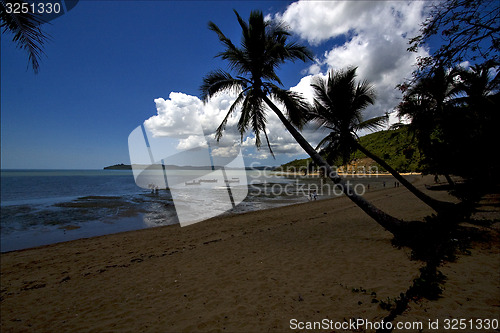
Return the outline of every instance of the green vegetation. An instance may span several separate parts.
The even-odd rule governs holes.
[[[421,156],[415,142],[412,138],[412,135],[408,132],[407,127],[402,127],[396,130],[389,130],[381,131],[366,135],[360,138],[360,144],[368,150],[382,159],[399,172],[421,172],[420,166]],[[352,155],[352,159],[361,159],[366,157],[363,153],[358,150]],[[381,171],[385,171],[384,169],[377,164],[377,165]]]
[[[375,89],[367,80],[356,82],[356,67],[351,67],[346,70],[330,71],[326,80],[319,78],[314,79],[311,85],[314,90],[314,105],[311,109],[310,116],[312,120],[331,130],[330,134],[321,141],[318,146],[323,148],[320,152],[325,154],[329,163],[340,158],[343,165],[347,165],[351,160],[353,151],[358,150],[380,166],[377,170],[384,169],[418,198],[439,213],[451,208],[452,203],[441,202],[425,194],[414,186],[386,161],[391,156],[386,152],[383,159],[358,141],[360,137],[355,133],[361,130],[375,130],[381,128],[387,121],[389,115],[379,116],[364,121],[362,112],[366,107],[373,104],[375,100]],[[373,165],[362,165],[356,160],[353,164],[355,172],[374,172]],[[397,164],[403,168],[408,168],[407,162],[414,153],[413,149],[407,149],[403,150],[406,154],[405,160]]]
[[[386,161],[390,165],[399,172],[420,172],[421,155],[413,138],[411,133],[409,133],[407,127],[404,126],[395,130],[385,130],[369,134],[360,138],[359,142],[365,148]],[[294,168],[297,170],[301,170],[312,164],[312,158],[305,159],[297,159],[282,165],[276,169],[286,170]],[[360,165],[376,165],[380,171],[387,171],[376,163],[366,159],[366,155],[358,150],[354,152],[351,158],[351,164],[356,161]],[[339,166],[341,165],[339,159],[332,164]]]
[[[275,170],[280,170],[284,171],[291,170],[303,170],[313,163],[311,158],[307,158],[305,159],[296,159],[290,162],[283,164],[280,166],[275,168]]]

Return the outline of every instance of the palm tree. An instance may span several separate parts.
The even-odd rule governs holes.
[[[468,156],[468,160],[480,161],[491,154],[491,145],[498,141],[497,129],[500,122],[500,117],[498,111],[498,105],[500,77],[500,73],[490,70],[497,67],[499,64],[493,61],[489,61],[483,64],[473,66],[469,69],[459,68],[455,70],[459,79],[456,87],[459,92],[458,97],[454,99],[456,108],[460,112],[456,112],[455,119],[460,115],[462,126],[457,129],[452,128],[448,130],[455,136],[464,137],[467,139],[460,141],[460,145],[453,150],[459,155]],[[498,165],[494,163],[485,163],[487,164],[474,163],[474,167],[469,165],[465,173],[460,169],[460,173],[465,174],[471,178],[492,178],[497,173]]]
[[[373,86],[366,81],[356,83],[356,67],[351,67],[343,71],[334,72],[333,69],[325,80],[320,77],[316,77],[311,84],[315,93],[314,104],[310,117],[321,126],[331,130],[330,134],[319,143],[318,148],[322,147],[323,152],[327,153],[330,159],[341,157],[344,164],[350,161],[351,154],[358,149],[368,157],[372,159],[388,171],[411,192],[425,203],[438,212],[444,212],[451,208],[454,204],[437,201],[416,188],[382,159],[368,150],[360,144],[356,131],[364,129],[373,130],[381,127],[387,120],[387,116],[376,117],[363,122],[362,112],[367,106],[374,103],[375,93]]]
[[[8,10],[8,8],[17,8],[15,7],[8,7],[7,2],[9,5],[18,4],[23,4],[23,1],[17,0],[0,0],[0,19],[1,23],[0,28],[3,29],[2,33],[9,31],[13,34],[13,41],[16,42],[18,47],[27,51],[29,60],[35,73],[38,73],[39,67],[39,62],[40,58],[43,53],[42,47],[48,36],[40,29],[40,25],[46,21],[41,19],[40,15],[28,12],[25,13]]]
[[[408,117],[412,120],[408,128],[415,135],[418,140],[419,149],[423,152],[428,165],[428,170],[436,174],[444,174],[452,186],[453,182],[449,176],[450,171],[453,169],[453,163],[450,155],[451,151],[443,142],[441,135],[446,127],[450,128],[454,126],[453,122],[454,118],[453,113],[457,111],[454,105],[454,98],[458,92],[454,82],[456,75],[455,71],[447,72],[443,67],[439,67],[431,76],[423,77],[411,88],[406,91],[402,101],[398,107],[398,115],[401,117]]]
[[[470,71],[460,67],[455,69],[455,73],[460,77],[460,82],[456,85],[459,92],[465,93],[465,97],[460,97],[455,99],[457,102],[466,104],[473,108],[474,116],[482,118],[485,118],[484,112],[491,112],[491,106],[492,102],[491,97],[499,91],[500,77],[500,73],[497,71],[494,77],[491,77],[490,72],[491,69],[495,69],[499,64],[493,61],[488,61],[483,64],[471,66]]]
[[[241,107],[241,116],[238,123],[238,128],[242,136],[250,126],[256,136],[256,143],[258,147],[261,143],[259,133],[264,133],[268,145],[271,150],[266,131],[266,105],[274,112],[297,142],[306,152],[318,166],[323,168],[334,183],[341,187],[343,191],[349,198],[382,226],[397,236],[403,236],[413,224],[406,223],[385,213],[377,208],[353,191],[326,162],[320,155],[305,139],[294,126],[300,128],[306,118],[306,104],[299,94],[284,90],[278,86],[282,84],[276,73],[276,69],[286,61],[290,61],[311,59],[311,53],[303,46],[287,41],[289,34],[283,24],[265,21],[261,11],[252,11],[247,24],[235,10],[236,17],[242,30],[242,38],[241,47],[237,47],[224,35],[216,24],[209,22],[209,29],[216,33],[221,43],[225,46],[225,50],[216,55],[229,62],[230,69],[236,72],[237,76],[233,77],[230,73],[220,70],[209,73],[204,79],[201,87],[202,97],[206,101],[212,96],[223,91],[232,91],[239,94],[216,132],[216,138],[220,139],[229,116],[239,107]],[[282,103],[286,111],[287,118],[271,100],[272,98]]]
[[[367,121],[363,121],[361,111],[369,105],[374,103],[375,97],[375,92],[372,86],[365,81],[356,85],[355,79],[356,75],[356,67],[351,67],[344,71],[334,72],[330,71],[326,80],[316,76],[311,84],[315,93],[314,104],[309,113],[309,119],[313,120],[321,127],[327,128],[332,131],[318,144],[316,149],[322,148],[321,152],[327,155],[327,162],[332,163],[336,158],[340,157],[343,165],[348,163],[353,152],[357,150],[357,140],[355,132],[362,129],[374,130],[382,126],[386,122],[387,116],[373,118]]]

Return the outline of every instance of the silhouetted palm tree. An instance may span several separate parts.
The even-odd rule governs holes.
[[[205,101],[218,92],[227,91],[235,91],[238,95],[222,123],[216,131],[216,138],[220,138],[229,117],[237,108],[241,106],[241,116],[238,123],[238,128],[242,136],[250,126],[256,136],[256,144],[260,145],[259,133],[263,132],[270,147],[266,132],[265,104],[275,113],[293,137],[319,167],[323,168],[334,183],[342,187],[343,192],[355,203],[382,226],[394,234],[399,235],[406,232],[410,224],[395,218],[378,209],[362,197],[357,195],[349,185],[345,183],[320,155],[304,138],[294,126],[300,127],[306,118],[306,104],[299,94],[284,90],[277,86],[282,84],[276,73],[276,69],[286,61],[290,61],[311,59],[311,54],[305,47],[287,41],[289,34],[281,23],[265,21],[262,12],[252,11],[247,24],[235,10],[237,18],[242,30],[242,36],[241,47],[236,47],[221,31],[218,26],[210,21],[209,28],[216,33],[226,49],[217,56],[229,61],[230,68],[238,75],[234,77],[229,73],[219,70],[210,73],[205,77],[201,88],[203,97]],[[287,118],[271,100],[270,97],[282,103],[286,111]]]
[[[500,72],[496,71],[495,77],[491,77],[490,69],[498,67],[498,64],[493,61],[488,61],[483,64],[472,66],[469,71],[463,68],[456,68],[454,72],[455,74],[460,77],[460,82],[456,85],[458,91],[464,93],[465,96],[456,98],[454,101],[465,104],[471,107],[476,116],[483,117],[482,112],[491,112],[492,96],[496,93],[498,93],[500,82]]]
[[[330,134],[319,143],[318,147],[322,147],[323,152],[327,153],[330,160],[341,157],[344,164],[349,163],[351,154],[358,149],[368,157],[372,159],[393,175],[397,180],[411,192],[425,203],[438,212],[446,211],[451,208],[453,204],[435,200],[419,190],[382,159],[365,148],[360,143],[356,132],[363,129],[373,130],[379,128],[387,122],[387,116],[377,117],[364,121],[361,112],[369,105],[374,103],[375,93],[373,86],[366,81],[356,83],[356,67],[352,67],[345,70],[336,72],[332,70],[325,81],[320,77],[316,77],[311,84],[315,92],[314,105],[311,111],[311,119],[317,122],[320,126],[331,130]]]
[[[455,147],[454,151],[463,156],[467,156],[467,161],[474,161],[473,166],[469,165],[465,174],[462,169],[458,172],[474,178],[488,178],[493,179],[494,175],[498,173],[498,163],[477,163],[491,155],[491,147],[500,144],[497,131],[500,124],[500,115],[498,111],[498,105],[500,78],[500,72],[490,69],[495,68],[499,65],[491,60],[483,64],[473,66],[469,69],[459,68],[455,70],[459,79],[456,85],[459,95],[455,100],[456,110],[454,118],[460,117],[464,126],[449,129],[455,137],[466,137],[466,140],[462,140],[459,147]]]
[[[23,4],[23,1],[17,0],[8,0],[10,1],[0,0],[0,17],[2,33],[9,31],[13,34],[13,41],[16,42],[18,47],[27,51],[29,60],[35,73],[38,73],[39,67],[39,61],[43,52],[42,48],[44,43],[49,37],[40,29],[40,25],[44,22],[39,15],[28,12],[25,13],[12,11],[8,12],[7,2],[11,4]]]
[[[357,150],[357,144],[356,131],[363,129],[374,130],[383,125],[386,121],[386,116],[377,117],[364,122],[361,112],[369,105],[374,103],[375,97],[375,92],[372,86],[365,81],[356,85],[355,79],[356,75],[356,68],[353,67],[343,71],[334,72],[333,70],[329,72],[328,76],[325,81],[320,77],[315,77],[311,84],[315,93],[314,104],[309,116],[313,120],[320,126],[331,130],[328,136],[319,143],[317,148],[322,148],[322,152],[327,153],[327,161],[331,163],[337,158],[340,157],[344,165],[348,163],[353,152]]]
[[[402,101],[398,107],[398,115],[401,117],[407,117],[412,121],[409,125],[409,130],[416,136],[419,148],[423,152],[428,171],[437,174],[444,174],[450,183],[453,183],[449,175],[452,170],[450,154],[450,150],[440,136],[443,132],[443,128],[454,126],[453,122],[454,118],[453,113],[456,112],[455,103],[454,99],[459,91],[454,83],[454,79],[456,76],[456,71],[447,71],[441,66],[430,76],[422,78],[411,88],[406,91]]]

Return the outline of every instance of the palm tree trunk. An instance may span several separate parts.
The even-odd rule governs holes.
[[[444,175],[448,182],[451,187],[453,188],[455,185],[454,181],[452,179],[449,174],[444,174]]]
[[[356,142],[357,148],[368,157],[372,159],[389,172],[404,186],[412,193],[418,198],[439,213],[444,213],[448,211],[456,205],[448,202],[443,202],[430,197],[418,189],[395,170],[390,166],[382,159],[376,155],[372,153],[364,147],[358,142]]]
[[[379,224],[397,237],[402,236],[407,233],[411,224],[407,222],[398,219],[384,212],[373,205],[362,197],[356,194],[354,190],[342,179],[320,155],[305,139],[274,104],[268,97],[263,94],[262,98],[271,109],[279,118],[297,142],[306,152],[318,166],[324,168],[326,174],[337,186],[341,186],[343,193],[352,201]]]

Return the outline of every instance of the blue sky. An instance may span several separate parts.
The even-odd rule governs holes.
[[[70,12],[41,27],[52,37],[44,48],[39,74],[34,74],[28,64],[27,55],[11,41],[12,35],[1,34],[1,168],[98,169],[116,163],[129,163],[128,134],[147,119],[160,119],[162,114],[157,113],[161,105],[175,104],[179,96],[199,97],[199,87],[204,75],[218,67],[226,68],[225,64],[215,56],[222,48],[215,34],[207,29],[208,20],[214,21],[235,43],[240,40],[240,31],[232,8],[237,10],[243,18],[247,19],[251,10],[258,9],[273,18],[279,17],[289,23],[295,39],[311,47],[316,56],[316,62],[289,64],[278,71],[286,89],[292,87],[306,95],[310,76],[324,74],[329,68],[342,67],[353,61],[352,65],[360,65],[360,73],[380,85],[380,104],[368,111],[368,116],[374,116],[390,110],[397,103],[393,87],[409,73],[415,56],[406,53],[402,35],[415,30],[421,17],[421,7],[395,3],[406,16],[405,21],[411,16],[411,23],[394,22],[397,26],[396,38],[382,34],[373,35],[375,30],[394,33],[390,26],[373,20],[374,28],[370,27],[366,20],[349,20],[349,12],[359,18],[363,14],[355,9],[334,4],[328,17],[343,16],[349,25],[310,16],[307,11],[316,11],[327,4],[320,2],[298,3],[263,1],[235,2],[221,1],[88,1],[83,0]],[[246,162],[258,161],[265,165],[274,165],[305,156],[270,119],[270,131],[274,131],[278,154],[276,160],[271,159],[265,147],[258,151],[251,147],[252,135],[247,136],[244,145]],[[390,4],[382,5],[378,2],[377,6],[366,9],[366,14],[391,15]],[[383,53],[387,46],[397,48],[397,56],[386,61],[377,52]],[[316,142],[321,134],[309,132],[311,142]],[[169,100],[172,91],[184,94],[174,96]],[[362,58],[360,49],[370,53]],[[385,42],[377,46],[379,39]]]

